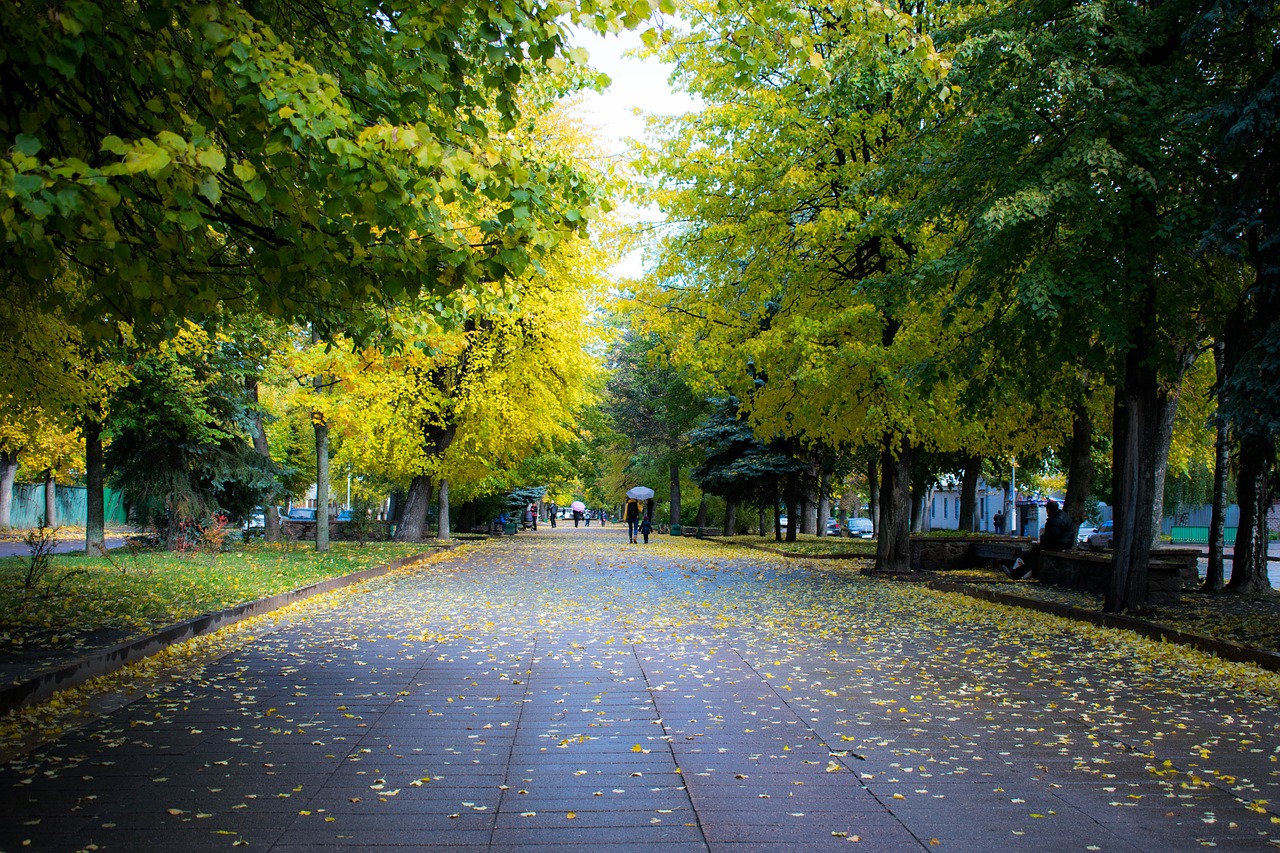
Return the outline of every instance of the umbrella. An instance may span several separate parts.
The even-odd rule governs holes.
[[[571,510],[580,512],[586,510],[585,504],[581,501],[574,501],[571,505]]]
[[[639,500],[647,500],[654,497],[654,490],[648,487],[642,486],[635,486],[626,492],[627,497]]]

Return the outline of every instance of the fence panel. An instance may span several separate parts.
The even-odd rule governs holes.
[[[10,525],[15,529],[30,529],[40,526],[45,520],[45,488],[43,484],[14,484]],[[57,525],[85,527],[87,517],[87,489],[83,487],[56,485],[56,499]],[[105,522],[109,525],[123,525],[128,522],[121,494],[111,489],[105,489]]]

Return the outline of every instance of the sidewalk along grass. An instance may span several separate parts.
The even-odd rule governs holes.
[[[254,543],[214,555],[203,551],[181,555],[167,551],[116,552],[105,558],[66,554],[53,555],[47,567],[32,581],[29,557],[0,558],[0,655],[22,654],[25,649],[74,650],[109,633],[113,641],[127,639],[179,621],[390,562],[431,548],[427,543],[372,542],[363,547],[356,543],[334,542],[327,553],[318,553],[301,543],[291,547]]]

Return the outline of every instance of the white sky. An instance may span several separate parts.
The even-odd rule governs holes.
[[[582,110],[589,124],[597,128],[607,154],[620,159],[629,158],[634,151],[625,140],[644,138],[644,118],[636,112],[660,115],[675,115],[697,109],[697,102],[686,93],[671,91],[667,83],[671,68],[656,60],[622,56],[627,52],[642,46],[639,31],[629,31],[605,37],[579,30],[575,35],[574,43],[589,50],[591,66],[607,74],[613,82],[603,94],[588,92],[583,95]],[[628,256],[610,271],[617,277],[637,278],[643,273],[639,251]],[[650,207],[627,212],[640,221],[656,221],[662,218],[658,209]]]

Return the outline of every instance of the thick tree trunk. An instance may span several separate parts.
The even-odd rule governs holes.
[[[911,507],[910,472],[912,449],[909,439],[886,437],[882,453],[878,535],[875,571],[883,573],[902,574],[911,572],[909,528]]]
[[[824,467],[819,477],[818,495],[817,528],[815,533],[819,536],[827,536],[827,520],[831,515],[831,501],[829,476]]]
[[[420,542],[426,538],[428,509],[433,497],[433,484],[431,478],[424,475],[417,475],[413,480],[403,506],[394,539],[403,542]]]
[[[726,502],[725,518],[723,535],[728,536],[734,536],[737,532],[737,502],[729,498]]]
[[[250,431],[252,443],[256,452],[269,461],[271,460],[269,445],[261,412],[258,407],[259,401],[259,385],[257,377],[250,377],[245,380],[247,394],[251,402],[250,415]],[[264,507],[264,537],[267,542],[279,542],[281,535],[281,525],[279,516],[274,505]]]
[[[329,549],[329,491],[329,441],[328,426],[322,413],[313,412],[312,416],[315,434],[316,448],[317,495],[315,542],[315,551],[326,553]]]
[[[476,514],[477,506],[474,501],[467,501],[460,507],[459,516],[458,529],[464,532],[469,532],[478,525]]]
[[[1220,591],[1224,584],[1225,521],[1228,508],[1227,483],[1229,463],[1229,433],[1221,413],[1215,417],[1215,454],[1213,492],[1208,544],[1207,572],[1202,587],[1202,591],[1213,592]],[[1220,386],[1225,374],[1225,349],[1221,338],[1214,342],[1213,348],[1217,380]]]
[[[708,509],[707,504],[707,500],[704,494],[700,501],[697,512],[694,525],[697,528],[702,528],[706,526]]]
[[[91,412],[82,420],[82,432],[85,440],[86,458],[86,529],[85,554],[92,556],[102,553],[105,549],[105,527],[104,456],[101,438],[102,425],[95,417],[96,413]]]
[[[669,467],[670,520],[673,534],[677,532],[678,527],[681,523],[681,505],[680,470],[678,465],[672,463]]]
[[[438,538],[442,540],[448,540],[451,538],[450,529],[450,510],[448,480],[442,477],[439,490],[438,525]]]
[[[879,528],[879,502],[880,498],[879,467],[878,461],[874,459],[868,463],[867,475],[868,479],[869,509],[869,517],[878,531]]]
[[[1274,463],[1274,441],[1252,434],[1241,441],[1237,485],[1237,499],[1240,515],[1234,547],[1231,576],[1226,588],[1230,590],[1254,593],[1268,591],[1270,587],[1267,570],[1268,548],[1267,511],[1270,505],[1269,479]]]
[[[0,451],[0,529],[9,529],[12,525],[13,490],[18,464],[19,451]]]
[[[977,484],[981,474],[982,459],[978,456],[969,456],[966,461],[961,480],[959,531],[973,532],[979,529],[977,521]]]
[[[820,463],[816,461],[811,461],[805,471],[803,478],[803,525],[800,531],[810,535],[818,536],[819,518],[818,510],[821,490]]]
[[[1156,443],[1152,451],[1154,466],[1152,541],[1153,548],[1159,545],[1164,513],[1164,486],[1167,474],[1169,449],[1171,444],[1182,382],[1186,371],[1194,362],[1194,352],[1180,358],[1176,376],[1161,386],[1158,396]]]
[[[1076,401],[1073,407],[1073,423],[1068,465],[1068,480],[1063,509],[1071,519],[1077,529],[1084,519],[1086,502],[1091,491],[1094,472],[1091,453],[1093,437],[1093,427],[1086,400],[1082,399]]]
[[[786,485],[783,498],[787,509],[788,525],[785,537],[786,542],[796,542],[798,531],[801,521],[801,491],[800,474],[789,474],[786,478]]]
[[[1147,595],[1147,575],[1152,539],[1152,515],[1155,462],[1154,455],[1160,410],[1157,375],[1148,362],[1149,350],[1145,335],[1140,329],[1137,342],[1126,358],[1124,382],[1116,391],[1113,452],[1115,508],[1113,569],[1111,582],[1104,608],[1107,612],[1142,611]]]
[[[56,482],[53,469],[45,469],[44,474],[43,491],[45,508],[44,513],[44,522],[46,527],[55,528],[59,526],[59,521],[56,496]]]

